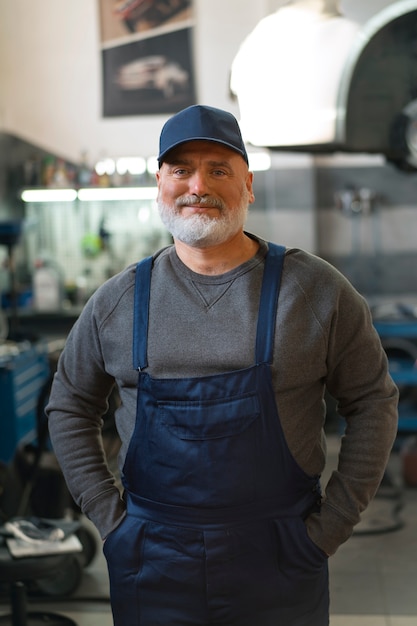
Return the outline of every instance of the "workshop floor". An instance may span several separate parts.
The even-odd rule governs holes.
[[[331,590],[331,626],[415,626],[417,621],[417,488],[403,486],[401,459],[397,451],[392,453],[386,480],[353,536],[330,560]],[[38,610],[42,608],[72,617],[79,626],[113,626],[108,599],[108,582],[104,560],[99,549],[99,553],[88,568],[84,570],[82,583],[75,596],[61,601],[32,601],[30,609]],[[328,473],[335,463],[338,440],[338,436],[330,436],[329,443]],[[0,614],[7,611],[7,605],[0,604]]]

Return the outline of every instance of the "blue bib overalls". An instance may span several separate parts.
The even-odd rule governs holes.
[[[307,475],[295,461],[287,446],[278,415],[272,384],[271,367],[280,279],[284,256],[284,248],[271,244],[266,258],[259,313],[254,366],[245,369],[209,376],[181,379],[153,379],[147,373],[147,329],[152,258],[138,263],[136,275],[134,345],[134,364],[138,371],[137,416],[122,475],[127,507],[127,517],[107,538],[104,548],[109,568],[112,607],[115,626],[207,626],[211,624],[233,626],[328,626],[328,569],[326,556],[308,537],[304,520],[310,512],[317,509],[320,496],[319,478]]]

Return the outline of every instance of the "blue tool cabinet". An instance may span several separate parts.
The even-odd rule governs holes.
[[[16,354],[0,356],[0,462],[9,463],[12,459],[16,449],[20,443],[33,441],[36,437],[37,416],[36,414],[39,395],[42,388],[49,376],[50,369],[46,345],[40,343],[16,350]]]
[[[399,416],[398,433],[404,433],[417,432],[417,362],[408,360],[395,359],[389,361],[390,372],[393,379],[400,389]],[[374,325],[382,340],[389,338],[393,339],[398,338],[408,339],[417,341],[417,320],[404,320],[400,321],[375,321]],[[403,398],[401,394],[401,388],[406,386],[411,387],[415,387],[415,393],[410,397]]]

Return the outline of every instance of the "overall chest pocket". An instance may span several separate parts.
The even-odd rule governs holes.
[[[248,395],[230,399],[203,401],[190,401],[178,402],[164,401],[157,403],[163,425],[176,437],[182,440],[198,441],[203,440],[219,439],[237,436],[249,428],[258,417],[260,412],[257,394],[248,394]]]
[[[256,461],[259,450],[260,407],[257,394],[253,393],[233,398],[198,401],[161,401],[157,403],[155,418],[148,434],[153,467],[160,479],[159,486],[165,492],[159,494],[163,501],[189,506],[231,506],[252,501],[255,497]],[[154,485],[154,494],[158,489],[158,485]]]

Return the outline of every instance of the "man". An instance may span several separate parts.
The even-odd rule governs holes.
[[[255,200],[246,150],[235,118],[225,111],[205,106],[191,106],[169,119],[161,133],[157,179],[160,216],[173,236],[175,244],[110,279],[91,297],[69,336],[58,367],[47,409],[53,445],[74,499],[100,531],[109,568],[112,607],[115,626],[175,626],[219,624],[231,626],[326,626],[329,612],[327,559],[349,535],[380,483],[396,433],[397,390],[387,372],[387,361],[364,301],[343,276],[324,261],[308,253],[267,243],[243,230],[248,206]],[[325,386],[336,399],[347,424],[338,466],[321,496],[319,478],[325,463],[326,450],[323,432]],[[101,442],[101,419],[114,383],[118,387],[121,403],[115,418],[122,443],[120,465],[124,491],[122,497],[104,459]]]

